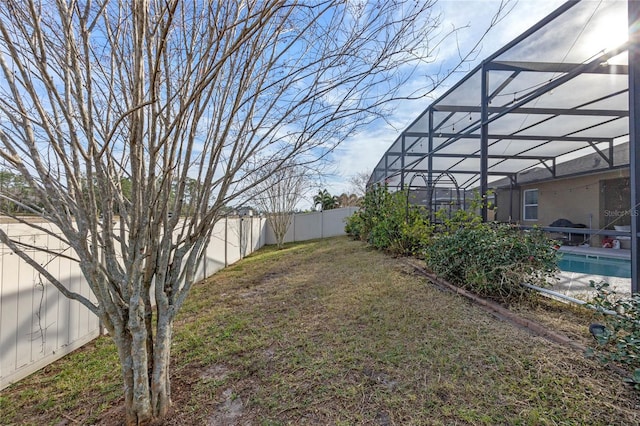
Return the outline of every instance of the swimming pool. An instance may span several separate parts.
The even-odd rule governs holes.
[[[597,275],[607,277],[612,277],[631,278],[631,265],[629,259],[614,258],[596,255],[591,255],[567,253],[561,253],[558,262],[558,266],[561,271],[569,272],[573,272],[591,275]]]

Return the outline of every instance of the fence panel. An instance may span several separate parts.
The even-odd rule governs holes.
[[[227,251],[227,265],[230,265],[236,262],[242,258],[242,254],[243,248],[241,242],[242,234],[241,236],[242,229],[239,218],[226,218]]]
[[[294,215],[292,222],[284,238],[284,242],[295,242],[335,236],[345,235],[345,219],[358,210],[358,207],[347,207],[345,208],[333,209],[320,212],[304,213]],[[266,244],[276,244],[275,236],[270,226],[267,226],[266,233]]]
[[[0,267],[0,389],[51,363],[98,336],[99,326],[98,318],[78,302],[70,300],[60,294],[55,287],[5,246],[0,244],[1,263]],[[77,264],[61,257],[39,251],[33,250],[31,254],[37,262],[43,265],[64,284],[74,291],[95,300],[89,287],[84,280]],[[65,250],[58,239],[47,234],[34,232],[32,228],[18,224],[4,224],[5,230],[9,236],[22,242],[37,247],[43,247],[53,252],[60,252]]]
[[[346,208],[327,210],[322,217],[322,238],[332,237],[334,236],[345,235],[345,219],[357,211],[357,207],[346,207]]]
[[[297,241],[295,233],[296,226],[296,222],[301,215],[300,214],[296,215],[292,215],[291,222],[284,237],[283,242],[286,243]],[[263,219],[267,222],[267,226],[265,228],[265,244],[270,245],[277,244],[277,240],[275,234],[271,225],[269,224],[268,219]]]
[[[50,283],[6,247],[0,243],[0,390],[82,346],[99,335],[99,319],[77,301],[67,299]],[[226,266],[232,264],[266,244],[275,244],[275,238],[265,218],[248,217],[227,217],[220,220],[215,225],[206,255],[197,273],[199,279],[209,276]],[[285,241],[299,241],[344,234],[343,218],[353,213],[354,208],[295,215]],[[59,256],[34,251],[34,257],[65,285],[93,301],[97,300],[85,280],[77,263]],[[2,224],[5,231],[12,237],[37,247],[46,247],[51,251],[59,253],[69,250],[58,239],[21,224]]]

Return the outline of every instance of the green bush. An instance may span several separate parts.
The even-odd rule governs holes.
[[[345,230],[349,235],[367,242],[378,249],[385,250],[396,254],[407,255],[420,255],[430,238],[432,232],[432,228],[425,216],[423,210],[407,204],[407,194],[403,191],[390,193],[385,186],[377,185],[368,191],[364,198],[361,209],[347,220]]]
[[[373,246],[396,254],[409,255],[425,258],[428,268],[438,275],[454,284],[470,290],[482,296],[504,301],[514,300],[532,292],[522,286],[523,282],[547,287],[549,280],[557,270],[557,258],[551,242],[538,230],[523,232],[510,226],[484,223],[476,212],[484,201],[478,196],[472,201],[469,210],[458,210],[450,217],[444,215],[445,211],[437,213],[435,227],[426,218],[426,212],[417,207],[408,207],[406,191],[391,193],[384,186],[376,186],[366,193],[361,210],[347,220],[346,232],[354,237],[366,241]]]
[[[365,241],[369,240],[369,235],[371,231],[382,216],[381,212],[388,196],[386,188],[380,185],[376,185],[368,191],[363,200],[361,209],[348,218],[347,218],[345,230],[347,233],[355,238]]]
[[[460,227],[456,230],[440,233],[425,250],[426,266],[439,276],[455,285],[468,289],[479,295],[501,301],[511,301],[529,294],[530,290],[520,284],[524,282],[540,286],[548,286],[548,282],[557,270],[557,257],[550,240],[544,236],[541,231],[535,230],[524,232],[505,224],[492,224],[473,221],[471,227]]]
[[[410,210],[408,220],[399,224],[397,231],[397,235],[390,243],[388,250],[394,253],[415,256],[413,257],[424,258],[423,254],[426,247],[430,242],[433,232],[433,228],[425,218],[421,210]]]
[[[447,210],[445,209],[437,211],[435,215],[435,221],[436,223],[435,230],[439,233],[449,234],[456,231],[461,228],[472,229],[483,226],[483,222],[479,212],[483,205],[484,201],[479,192],[475,191],[473,197],[465,208],[456,210],[450,217]]]
[[[345,232],[356,240],[360,240],[363,233],[364,223],[362,217],[362,211],[360,210],[354,213],[350,216],[346,218],[345,225]]]
[[[590,285],[596,289],[596,295],[589,305],[600,311],[615,312],[615,315],[601,315],[604,328],[593,334],[598,344],[596,350],[589,350],[587,355],[596,357],[600,361],[604,363],[614,363],[626,366],[631,369],[633,375],[625,380],[634,385],[636,390],[640,390],[640,294],[635,294],[627,298],[619,298],[615,291],[611,290],[608,283],[604,282],[596,284],[592,281]]]

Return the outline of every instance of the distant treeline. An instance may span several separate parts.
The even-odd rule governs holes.
[[[38,199],[35,195],[33,190],[25,179],[21,175],[5,170],[0,170],[0,213],[5,214],[33,214],[32,209],[39,209],[43,208],[43,204]]]

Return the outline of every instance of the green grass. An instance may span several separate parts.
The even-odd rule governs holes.
[[[172,397],[176,407],[166,424],[206,424],[236,403],[241,407],[236,422],[262,425],[311,424],[434,424],[523,425],[638,424],[638,396],[610,371],[581,354],[529,334],[495,318],[460,297],[438,290],[399,259],[392,258],[344,237],[285,246],[282,251],[270,246],[195,286],[176,323],[173,350]],[[55,424],[65,419],[88,425],[99,420],[108,425],[121,402],[119,370],[113,345],[104,338],[0,393],[0,424]],[[587,342],[588,318],[569,312],[572,332]],[[557,325],[563,313],[556,309],[549,314],[539,306],[525,312]]]
[[[120,370],[117,353],[111,339],[102,337],[95,340],[69,355],[37,372],[25,379],[0,392],[0,424],[28,424],[32,425],[49,424],[56,424],[66,419],[84,424],[93,423],[101,411],[110,406],[122,395],[122,387],[120,379]]]

